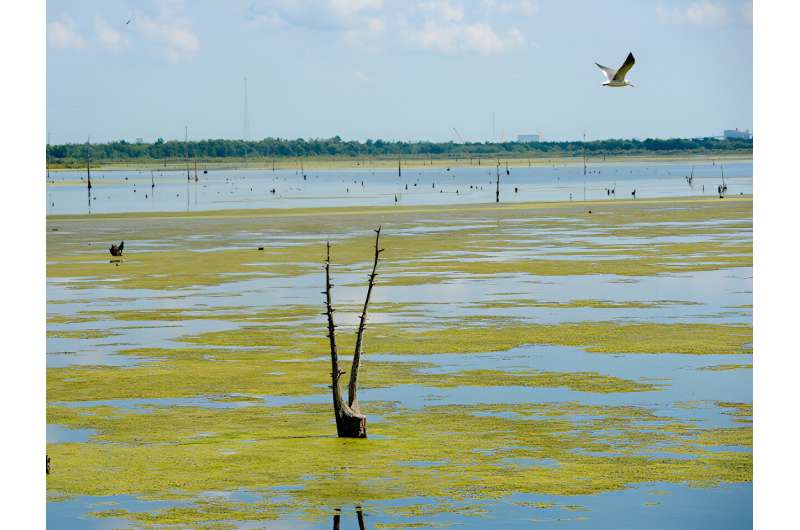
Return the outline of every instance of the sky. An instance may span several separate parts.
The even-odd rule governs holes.
[[[47,128],[51,143],[121,140],[183,139],[186,126],[190,138],[321,138],[456,141],[478,141],[512,140],[519,134],[539,133],[544,140],[626,138],[720,136],[724,128],[752,129],[752,1],[495,0],[107,0],[47,0]],[[616,69],[630,50],[638,61],[627,76],[636,87],[606,88],[596,62]],[[244,113],[244,78],[248,87],[248,113]]]

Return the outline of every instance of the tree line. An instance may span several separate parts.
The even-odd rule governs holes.
[[[268,138],[253,141],[222,139],[212,139],[186,142],[174,140],[165,141],[161,138],[152,143],[131,143],[124,140],[105,143],[47,145],[47,156],[51,162],[67,164],[86,160],[87,155],[93,162],[178,159],[188,156],[192,158],[278,157],[436,157],[461,158],[475,156],[494,157],[581,156],[584,149],[592,156],[602,155],[728,152],[752,152],[752,139],[721,139],[717,138],[685,139],[681,138],[636,140],[612,139],[586,142],[576,141],[522,142],[471,142],[465,143],[420,141],[412,142],[378,140],[346,141],[336,136],[328,139],[294,139]]]

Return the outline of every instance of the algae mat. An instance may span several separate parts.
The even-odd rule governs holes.
[[[527,526],[536,523],[555,528],[621,524],[619,502],[624,502],[626,527],[649,527],[662,520],[678,521],[683,528],[749,527],[752,468],[752,199],[739,197],[725,200],[698,198],[611,202],[226,212],[49,217],[48,222],[48,425],[59,426],[49,440],[48,513],[53,527],[265,528],[278,527],[327,528],[338,508],[346,520],[354,505],[367,515],[368,528]],[[369,265],[372,229],[379,224],[387,237],[366,338],[361,400],[371,438],[364,440],[337,440],[329,402],[327,354],[321,300],[323,242],[332,241],[341,352],[349,352]],[[106,249],[111,240],[126,240],[124,259],[111,261]]]

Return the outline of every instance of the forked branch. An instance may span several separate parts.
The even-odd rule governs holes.
[[[366,323],[368,311],[368,306],[371,298],[371,294],[377,274],[376,272],[380,254],[384,249],[379,248],[381,226],[376,231],[376,237],[374,251],[374,258],[372,270],[369,276],[368,287],[365,300],[358,327],[350,376],[348,398],[348,404],[354,411],[358,412],[357,392],[358,390],[358,376],[360,365],[360,360],[363,349],[363,334],[366,327]]]

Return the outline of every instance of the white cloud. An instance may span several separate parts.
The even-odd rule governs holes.
[[[374,13],[382,9],[384,0],[277,0],[267,1],[261,0],[252,3],[248,9],[248,19],[252,22],[276,28],[295,27],[313,30],[342,30],[357,29],[364,25],[364,18],[374,17]]]
[[[444,53],[454,53],[463,52],[487,55],[500,53],[520,47],[525,41],[523,34],[517,28],[512,28],[502,34],[497,32],[489,25],[483,22],[462,24],[443,24],[428,20],[420,28],[412,30],[408,36],[410,40],[423,48]]]
[[[74,21],[69,16],[63,16],[58,20],[47,23],[47,39],[50,44],[58,48],[69,48],[78,49],[83,48],[87,45],[84,37],[80,34]]]
[[[677,23],[689,23],[697,25],[716,25],[726,23],[730,21],[730,16],[726,6],[706,0],[701,2],[695,2],[690,4],[685,8],[667,8],[662,5],[658,5],[656,9],[658,18],[663,21]]]
[[[183,4],[178,0],[159,0],[156,4],[156,14],[139,13],[133,18],[137,31],[156,46],[159,51],[169,60],[176,61],[183,57],[199,50],[201,42],[193,30],[190,23],[183,14]]]
[[[497,0],[481,0],[481,4],[484,10],[490,12],[494,12],[507,15],[513,15],[532,16],[538,14],[539,8],[537,4],[532,0],[503,1]]]
[[[112,51],[117,51],[129,48],[130,46],[130,41],[120,32],[114,29],[108,24],[106,20],[98,16],[94,21],[96,35],[101,44]]]
[[[727,7],[707,1],[700,3],[694,3],[689,6],[686,12],[686,15],[689,21],[698,24],[727,22],[729,17]]]
[[[369,81],[369,76],[363,72],[361,71],[355,71],[353,75],[353,78],[357,81],[361,82],[365,82]]]
[[[365,10],[373,10],[381,8],[383,4],[383,0],[329,0],[329,3],[332,9],[344,16],[355,14]]]
[[[487,3],[482,10],[478,2],[464,3],[456,0],[256,0],[249,7],[247,17],[251,22],[273,28],[331,32],[338,35],[348,45],[368,50],[389,46],[414,47],[442,53],[469,53],[490,54],[501,53],[521,46],[526,41],[521,31],[513,27],[499,31],[493,24],[492,17],[505,14],[514,16],[529,15],[537,12],[533,0],[501,0]]]
[[[370,40],[384,33],[386,25],[383,19],[379,18],[371,18],[363,22],[363,27],[354,28],[349,30],[345,33],[345,39],[350,45],[357,46],[364,46],[368,44]]]
[[[419,3],[418,8],[420,11],[425,12],[434,17],[449,22],[457,22],[464,19],[464,8],[459,4],[453,4],[448,1],[450,0],[435,0],[433,1],[424,1]]]

